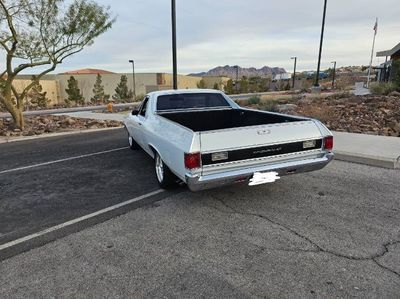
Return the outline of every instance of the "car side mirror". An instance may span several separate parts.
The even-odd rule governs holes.
[[[139,110],[137,109],[133,109],[131,114],[134,115],[138,115],[139,114]]]

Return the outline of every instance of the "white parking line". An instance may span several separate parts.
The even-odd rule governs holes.
[[[139,201],[144,199],[158,194],[165,191],[161,189],[157,190],[138,197],[129,200],[109,207],[87,215],[74,219],[58,225],[52,227],[30,235],[26,236],[4,244],[0,246],[0,252],[6,249],[19,244],[33,239],[47,234],[67,227],[78,223],[91,218],[98,216],[117,209]]]
[[[0,171],[0,175],[2,174],[24,170],[38,167],[43,166],[69,161],[83,158],[93,156],[114,152],[124,150],[129,148],[127,147],[122,147],[124,148],[119,148],[110,150],[93,153],[76,156],[57,160],[46,162],[36,164],[7,170]]]

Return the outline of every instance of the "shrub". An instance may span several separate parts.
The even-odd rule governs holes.
[[[260,97],[254,96],[248,99],[248,104],[251,105],[256,105],[260,104],[261,100]]]
[[[279,100],[269,100],[271,101],[266,101],[264,104],[263,108],[262,109],[266,111],[275,112],[279,112],[277,108],[278,104],[279,104]]]
[[[395,91],[396,91],[396,85],[392,83],[379,83],[375,82],[370,85],[370,90],[372,94],[377,95],[387,95],[392,92]]]

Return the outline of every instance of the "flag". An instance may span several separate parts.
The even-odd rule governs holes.
[[[373,29],[375,32],[375,34],[377,34],[378,28],[378,19],[376,19],[376,22]]]

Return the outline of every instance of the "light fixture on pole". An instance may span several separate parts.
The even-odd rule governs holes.
[[[291,59],[294,59],[294,65],[293,80],[293,90],[295,87],[296,73],[297,61],[297,57],[291,57]]]
[[[171,9],[172,29],[172,43],[173,73],[173,89],[178,89],[177,76],[177,50],[176,31],[176,2],[175,0],[171,0]]]
[[[316,76],[315,87],[319,87],[320,68],[321,62],[322,51],[324,34],[325,26],[326,13],[327,5],[327,0],[325,0],[324,3],[323,15],[320,42],[319,54],[318,61],[317,73]]]
[[[335,83],[336,71],[336,66],[337,62],[336,61],[332,61],[334,62],[330,62],[334,64],[332,76],[332,89],[336,88],[335,87]]]
[[[132,77],[133,87],[133,91],[134,99],[136,99],[136,84],[135,80],[136,82],[135,77],[135,67],[134,60],[129,60],[129,63],[133,64],[132,65]]]

